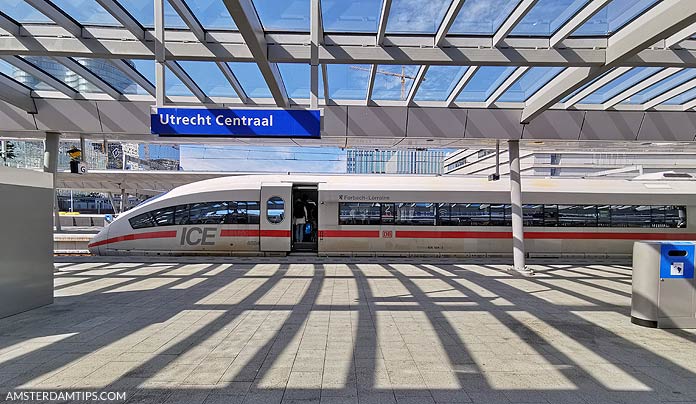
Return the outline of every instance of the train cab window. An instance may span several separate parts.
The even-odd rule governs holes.
[[[223,224],[247,224],[247,213],[246,202],[228,202],[228,213],[224,217]]]
[[[174,224],[174,220],[175,208],[173,207],[168,207],[162,209],[151,212],[151,214],[157,226],[165,226]]]
[[[284,220],[285,208],[285,201],[279,197],[275,196],[267,199],[267,219],[269,223],[276,224],[280,223]]]
[[[174,220],[174,225],[184,225],[189,224],[189,205],[179,205],[175,207]]]
[[[381,207],[380,203],[371,203],[352,202],[348,203],[341,203],[339,207],[339,225],[380,225]]]
[[[151,212],[146,212],[148,213],[141,214],[129,219],[130,224],[133,229],[139,229],[144,228],[155,227],[156,224],[152,217]]]
[[[396,225],[402,225],[432,226],[436,224],[436,204],[432,203],[399,203],[397,206],[397,216]]]
[[[219,224],[224,223],[225,218],[228,213],[228,209],[227,202],[206,202],[204,203],[198,203],[190,205],[189,219],[187,224]]]

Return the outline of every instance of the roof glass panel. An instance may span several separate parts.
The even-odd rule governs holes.
[[[247,95],[248,96],[254,98],[271,98],[272,95],[256,63],[251,63],[235,62],[233,63],[228,63],[228,65],[232,70]]]
[[[649,8],[656,4],[659,0],[613,0],[570,35],[572,36],[607,36],[612,34],[620,29]]]
[[[309,32],[310,24],[310,0],[285,0],[281,1],[275,0],[252,0],[264,29],[268,31],[294,31]]]
[[[153,2],[140,0],[118,0],[121,5],[137,20],[145,27],[152,28],[154,27],[154,9]],[[164,1],[165,26],[168,28],[179,28],[186,29],[188,27],[168,1]]]
[[[194,1],[187,1],[188,6],[198,20],[206,29],[225,30],[238,30],[227,8],[221,0],[196,0]]]
[[[11,64],[1,59],[0,60],[0,72],[22,84],[34,90],[47,90],[51,91],[55,89],[54,88],[41,81],[36,77],[17,68]]]
[[[278,66],[289,98],[306,99],[310,99],[310,67],[308,64],[290,63],[279,63]],[[319,92],[318,96],[322,98],[324,97],[323,86],[323,78],[320,71],[319,78]]]
[[[579,102],[583,104],[602,104],[608,101],[615,96],[638,83],[646,79],[661,70],[661,68],[655,67],[645,68],[647,67],[637,67],[632,69],[610,82],[601,87],[587,97]]]
[[[53,23],[52,20],[31,6],[23,0],[0,0],[0,10],[7,15],[18,22],[23,23]]]
[[[507,90],[503,94],[498,100],[498,102],[524,102],[563,70],[563,67],[534,67],[530,69]]]
[[[179,64],[201,89],[204,93],[210,97],[238,97],[230,83],[223,74],[219,67],[214,62],[202,61],[179,61]]]
[[[430,101],[444,101],[452,92],[457,83],[468,69],[468,66],[442,66],[434,65],[429,68],[415,96],[415,100]]]
[[[192,92],[188,89],[180,79],[167,67],[165,69],[165,94],[168,96],[193,96]]]
[[[477,35],[493,35],[514,10],[521,0],[467,0],[463,5],[448,34]]]
[[[355,0],[351,1],[341,0],[322,0],[321,4],[323,28],[325,32],[377,32],[378,21],[381,11],[382,0]]]
[[[682,70],[675,74],[660,81],[630,97],[622,102],[624,104],[642,104],[682,84],[687,81],[696,77],[696,68]]]
[[[357,65],[335,64],[327,64],[327,72],[329,88],[329,96],[333,99],[358,100],[364,100],[366,97],[371,65]]]
[[[666,101],[664,104],[671,105],[680,105],[693,100],[696,99],[696,87]]]
[[[441,23],[451,3],[451,0],[430,0],[426,1],[418,0],[393,0],[391,6],[386,29],[387,33],[425,33],[434,34]]]
[[[154,85],[156,80],[155,79],[155,64],[154,60],[132,59],[134,60],[127,60],[128,63],[134,66],[137,71],[144,77]]]
[[[28,56],[23,58],[28,62],[39,68],[59,80],[63,82],[72,88],[80,92],[95,93],[100,93],[103,92],[95,87],[81,76],[77,74],[63,65],[52,59],[47,57]]]
[[[590,0],[539,0],[526,16],[521,20],[511,32],[511,35],[528,36],[550,36],[555,32]]]
[[[84,66],[90,71],[102,79],[115,89],[124,94],[136,94],[149,95],[146,91],[131,79],[123,72],[107,60],[105,59],[83,58],[75,58],[79,63]],[[96,90],[94,91],[86,91],[89,92],[98,92],[101,90]],[[134,65],[129,60],[125,62]]]
[[[566,102],[580,92],[592,84],[596,81],[600,79],[610,72],[614,70],[615,69],[612,69],[608,71],[595,78],[589,82],[585,84],[561,100],[562,104]]]
[[[492,94],[516,69],[516,67],[494,66],[484,66],[479,68],[471,79],[464,88],[460,95],[457,97],[456,101],[461,102],[482,102],[489,98]]]
[[[110,14],[94,0],[53,0],[53,3],[78,22],[84,25],[96,25],[121,26],[121,24]]]
[[[378,65],[373,88],[372,98],[376,100],[405,100],[417,74],[420,67],[419,65],[409,65],[405,66],[395,65]]]

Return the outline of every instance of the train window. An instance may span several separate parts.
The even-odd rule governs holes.
[[[401,225],[431,226],[436,224],[436,205],[433,203],[399,203],[397,207],[397,213],[396,224]]]
[[[595,205],[558,205],[558,226],[565,227],[595,227],[597,224],[597,210]]]
[[[155,221],[154,221],[150,212],[146,212],[148,213],[141,214],[129,219],[130,224],[133,229],[139,229],[144,228],[155,227],[156,225]]]
[[[663,221],[664,225],[663,227],[674,228],[686,228],[686,208],[682,206],[666,206],[664,207],[658,207],[664,209],[664,217]]]
[[[174,207],[168,207],[162,209],[151,212],[151,214],[157,226],[165,226],[174,224]]]
[[[597,227],[609,227],[612,225],[611,218],[611,210],[609,205],[601,205],[597,207]]]
[[[260,224],[260,203],[257,201],[246,201],[247,215],[247,224]]]
[[[224,218],[224,224],[247,224],[247,211],[246,202],[228,202],[228,212]]]
[[[559,214],[558,209],[558,205],[544,205],[544,212],[543,223],[544,227],[554,227],[558,226],[558,218]]]
[[[269,223],[276,224],[281,223],[284,219],[285,207],[285,203],[283,199],[279,197],[275,196],[267,199],[267,219]]]
[[[369,203],[352,202],[348,203],[339,203],[339,225],[380,225],[381,207],[380,203]]]
[[[487,226],[490,222],[490,204],[468,203],[451,204],[451,220],[453,225],[464,226]]]
[[[525,226],[533,226],[540,227],[544,226],[544,205],[523,205],[523,222]]]
[[[224,223],[225,218],[228,213],[228,209],[227,202],[207,202],[205,203],[200,203],[192,204],[190,207],[188,224],[219,224]]]
[[[650,227],[650,208],[643,206],[621,205],[611,205],[611,227]]]
[[[439,203],[437,209],[437,226],[444,226],[457,225],[451,222],[450,209],[451,207],[449,203]]]
[[[395,204],[391,203],[381,203],[381,223],[385,225],[393,225],[395,221]]]
[[[490,225],[495,226],[511,226],[511,205],[498,204],[490,205]]]

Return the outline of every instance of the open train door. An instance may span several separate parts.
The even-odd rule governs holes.
[[[261,186],[261,209],[260,232],[260,248],[262,252],[289,252],[291,248],[292,220],[291,212],[292,200],[292,183],[263,183]]]

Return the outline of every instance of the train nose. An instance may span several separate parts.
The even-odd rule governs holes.
[[[102,255],[102,246],[104,245],[107,238],[107,228],[104,228],[95,235],[92,239],[88,245],[88,249],[92,255]]]

